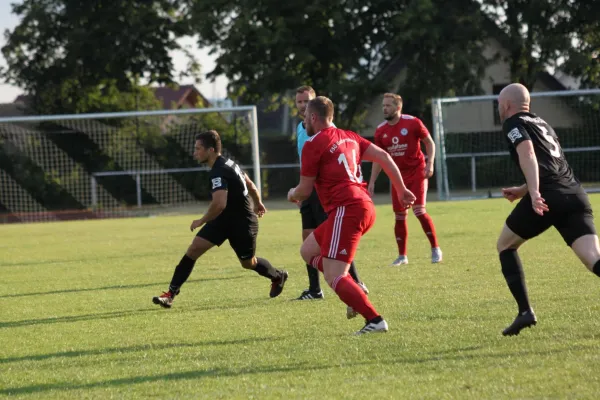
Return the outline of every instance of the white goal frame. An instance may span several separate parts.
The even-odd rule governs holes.
[[[445,139],[443,109],[443,104],[464,102],[493,101],[498,99],[498,95],[482,95],[480,96],[469,96],[442,98],[433,98],[431,102],[433,125],[434,140],[436,148],[436,157],[435,161],[436,173],[436,182],[438,197],[439,200],[467,199],[483,198],[491,196],[463,196],[455,197],[451,196],[448,177],[448,171],[447,158],[465,158],[470,157],[471,161],[471,188],[472,192],[476,192],[476,158],[486,156],[509,156],[509,151],[447,154],[445,143]],[[580,96],[589,95],[600,95],[600,88],[595,89],[568,90],[560,91],[530,92],[530,98],[555,97]],[[564,153],[574,152],[600,151],[600,146],[587,147],[563,148]]]
[[[214,108],[197,108],[170,110],[161,110],[126,112],[98,113],[30,116],[5,117],[0,119],[0,124],[7,124],[31,122],[36,123],[51,121],[72,120],[94,120],[114,118],[146,117],[155,116],[171,116],[201,114],[225,112],[247,112],[250,118],[251,128],[252,163],[253,173],[253,180],[260,194],[262,194],[261,171],[261,167],[258,134],[257,110],[255,105],[241,106]],[[138,194],[138,205],[141,206],[139,199],[140,187],[140,183],[139,179],[140,175],[181,171],[206,171],[206,167],[171,170],[167,169],[158,171],[109,171],[91,174],[91,196],[92,202],[91,206],[95,208],[97,199],[96,190],[97,185],[96,180],[96,176],[126,175],[135,175]]]

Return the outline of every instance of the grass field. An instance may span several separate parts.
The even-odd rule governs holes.
[[[299,398],[396,398],[462,399],[543,398],[597,399],[600,395],[600,280],[582,266],[553,230],[527,244],[521,252],[533,305],[539,318],[538,326],[506,339],[499,333],[516,316],[516,308],[502,277],[495,249],[495,239],[512,205],[500,199],[449,203],[432,203],[427,207],[436,224],[445,258],[442,265],[431,265],[428,244],[414,216],[410,216],[409,266],[388,267],[396,255],[392,231],[393,217],[389,205],[379,205],[376,227],[363,239],[356,260],[361,276],[371,290],[371,299],[390,324],[390,333],[357,337],[350,335],[362,327],[362,319],[346,320],[345,307],[330,289],[325,287],[326,301],[291,302],[307,285],[305,268],[299,257],[300,219],[296,209],[272,211],[262,220],[257,253],[289,271],[291,277],[281,297],[268,299],[269,281],[241,268],[227,244],[201,259],[171,310],[158,309],[150,299],[166,289],[174,268],[192,238],[188,228],[193,217],[184,216],[0,226],[0,397],[37,398]],[[600,209],[600,195],[591,196],[595,209]]]

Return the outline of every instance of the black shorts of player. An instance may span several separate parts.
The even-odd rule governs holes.
[[[226,219],[222,220],[217,219],[207,223],[201,229],[196,236],[200,237],[212,243],[217,246],[220,246],[227,240],[239,259],[244,260],[252,259],[255,255],[256,251],[256,240],[258,233],[258,222],[256,216],[252,218],[242,218],[231,221]]]
[[[561,235],[569,247],[575,240],[582,236],[590,234],[596,234],[593,218],[592,208],[587,193],[582,189],[576,193],[569,194],[556,191],[545,191],[542,195],[550,210],[542,216],[534,212],[529,194],[522,198],[506,220],[506,225],[516,234],[524,239],[530,239],[537,236],[553,225]]]
[[[309,198],[303,201],[301,205],[300,210],[302,221],[302,230],[310,229],[314,230],[322,223],[327,219],[327,215],[324,210],[321,204],[318,196],[316,190],[313,190]]]

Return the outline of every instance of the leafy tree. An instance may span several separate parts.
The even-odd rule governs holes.
[[[506,60],[510,65],[511,79],[522,83],[530,88],[535,84],[538,73],[545,71],[549,68],[562,68],[571,73],[582,78],[582,82],[587,85],[598,85],[600,81],[600,67],[598,57],[600,46],[600,24],[598,16],[600,12],[600,5],[596,2],[567,0],[482,0],[483,10],[496,25],[505,37],[503,44],[510,51]]]
[[[360,119],[374,95],[394,89],[387,74],[382,73],[393,59],[402,58],[402,67],[407,67],[407,89],[419,104],[416,108],[422,109],[427,99],[434,94],[444,94],[454,87],[463,93],[475,93],[479,92],[478,77],[483,70],[484,60],[481,54],[481,14],[472,0],[406,0],[402,1],[362,0],[295,2],[281,3],[275,0],[237,0],[229,1],[189,0],[193,20],[204,22],[195,26],[200,45],[212,47],[213,53],[218,54],[217,66],[209,75],[215,76],[223,74],[231,81],[230,90],[254,103],[268,94],[281,94],[301,84],[311,84],[322,94],[331,97],[338,106],[336,118],[345,126],[358,127]]]
[[[77,112],[97,110],[104,101],[96,97],[110,95],[116,90],[133,94],[139,80],[151,82],[170,83],[173,77],[173,63],[168,51],[180,49],[176,39],[186,33],[185,13],[177,0],[137,0],[121,1],[99,0],[23,0],[12,5],[13,12],[22,20],[13,30],[5,32],[7,44],[1,49],[8,66],[0,72],[1,76],[10,83],[24,88],[26,92],[33,95],[35,111],[44,113],[65,112]],[[197,72],[197,63],[191,58],[190,73]],[[109,104],[109,109],[113,109],[116,103]]]

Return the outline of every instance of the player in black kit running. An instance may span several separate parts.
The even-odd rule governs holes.
[[[187,251],[175,269],[168,291],[152,299],[154,303],[165,308],[171,308],[175,296],[179,294],[180,288],[190,275],[198,258],[214,246],[219,246],[227,240],[235,252],[243,268],[253,270],[260,275],[271,280],[270,297],[277,297],[282,291],[288,276],[287,272],[274,268],[266,259],[255,256],[258,227],[257,216],[262,217],[266,211],[256,187],[247,175],[231,160],[224,158],[221,154],[221,142],[219,134],[213,130],[197,134],[193,158],[210,166],[210,188],[213,198],[203,218],[192,221],[191,230],[202,227],[192,242]],[[250,202],[252,197],[253,209]]]
[[[600,277],[600,246],[593,219],[592,209],[587,194],[580,184],[566,160],[553,128],[529,110],[530,102],[529,91],[522,84],[510,84],[502,90],[498,99],[498,111],[503,124],[503,133],[507,139],[512,159],[520,168],[527,183],[519,187],[502,189],[503,196],[511,202],[521,199],[509,216],[497,242],[497,247],[503,274],[510,290],[518,305],[519,312],[514,322],[502,332],[505,336],[518,335],[522,329],[536,324],[537,320],[529,301],[522,266],[517,251],[524,242],[542,233],[553,225],[566,242],[589,270]]]

